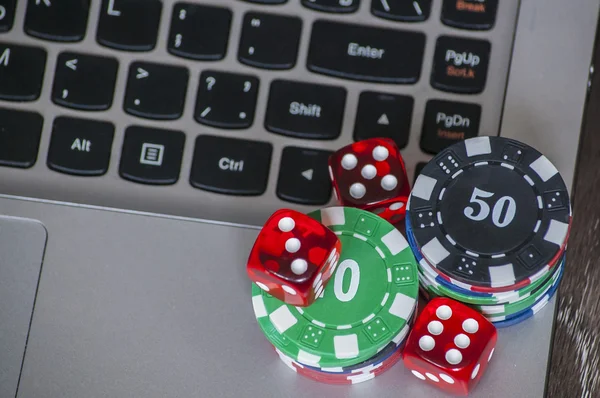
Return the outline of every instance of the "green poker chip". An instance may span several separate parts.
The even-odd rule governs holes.
[[[343,245],[337,269],[320,297],[311,306],[300,308],[283,303],[253,284],[252,289],[252,301],[258,323],[268,340],[279,350],[299,363],[317,367],[335,367],[350,366],[369,359],[391,342],[403,339],[402,332],[414,313],[417,304],[419,284],[416,261],[408,244],[400,232],[385,220],[371,213],[356,208],[332,207],[308,214],[319,221],[337,234]]]

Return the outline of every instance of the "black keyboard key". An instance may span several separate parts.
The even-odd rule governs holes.
[[[277,196],[283,200],[295,203],[310,205],[324,205],[330,200],[332,187],[328,171],[328,160],[332,152],[305,148],[293,147],[285,147],[283,151],[277,186]]]
[[[491,48],[491,44],[487,41],[460,38],[448,36],[441,36],[437,41],[434,58],[433,70],[431,76],[431,85],[439,90],[451,92],[471,94],[479,93],[484,90],[487,77],[487,73]]]
[[[272,5],[283,4],[287,2],[289,0],[243,0],[250,3],[269,5]]]
[[[325,12],[338,13],[349,13],[357,11],[360,5],[360,0],[302,0],[302,5],[308,8],[316,10]]]
[[[63,42],[77,42],[83,40],[86,32],[90,2],[89,0],[29,0],[28,3],[24,25],[24,29],[27,34],[34,37],[47,40]]]
[[[11,30],[14,22],[16,0],[0,0],[0,32],[6,32]]]
[[[32,112],[0,108],[0,166],[5,166],[23,168],[27,168],[31,167],[36,163],[43,123],[43,119],[40,114]]]
[[[259,68],[280,70],[292,68],[296,64],[302,26],[302,21],[296,17],[251,12],[244,16],[242,32],[238,55],[238,59],[241,63]]]
[[[37,99],[41,92],[47,54],[43,49],[36,47],[32,47],[7,43],[0,43],[0,99],[12,101],[33,101]]]
[[[300,138],[327,140],[335,139],[340,135],[346,99],[346,91],[343,87],[319,85],[280,80],[276,80],[271,83],[265,127],[273,133]]]
[[[70,108],[91,111],[99,111],[108,109],[112,106],[116,78],[118,67],[118,63],[116,59],[78,53],[64,52],[58,56],[52,95],[52,100],[57,104]]]
[[[200,79],[195,111],[195,120],[202,124],[225,129],[239,129],[248,128],[253,124],[258,92],[259,80],[253,76],[214,71],[206,71],[201,74]]]
[[[397,21],[408,22],[419,22],[427,20],[429,18],[431,9],[431,0],[417,0],[413,1],[401,0],[371,0],[371,13],[381,18]]]
[[[134,182],[152,185],[171,185],[176,183],[179,177],[185,140],[185,133],[178,131],[157,129],[138,126],[131,126],[126,129],[121,158],[119,172],[121,177]]]
[[[425,44],[425,35],[421,33],[388,29],[376,28],[350,24],[346,24],[321,20],[314,23],[311,39],[307,64],[309,70],[318,73],[349,79],[373,82],[397,84],[408,84],[417,82],[420,76]]]
[[[498,0],[443,0],[441,19],[444,24],[461,29],[476,30],[489,30],[493,27],[495,22],[498,4]]]
[[[224,59],[226,53],[232,16],[231,11],[225,8],[199,5],[183,2],[179,2],[174,6],[171,23],[168,46],[168,50],[171,54],[185,58],[208,61]]]
[[[196,140],[194,155],[190,178],[190,182],[193,187],[213,192],[234,195],[258,196],[264,193],[267,185],[272,152],[272,147],[270,143],[204,135],[199,135]]]
[[[414,101],[412,97],[408,96],[374,92],[361,92],[359,99],[359,103],[355,121],[354,138],[355,141],[378,137],[386,137],[394,140],[400,149],[406,147],[410,133]]]
[[[172,120],[180,118],[183,112],[189,76],[187,68],[142,62],[135,62],[130,65],[124,105],[125,112],[139,117],[158,120]]]
[[[119,50],[128,51],[149,51],[155,48],[162,8],[162,2],[159,0],[102,0],[97,32],[97,40],[101,45]]]
[[[436,154],[447,147],[459,141],[477,136],[479,132],[479,128],[481,109],[480,105],[438,100],[431,100],[427,102],[424,119],[420,145],[422,150],[427,153]]]
[[[114,127],[112,123],[66,117],[59,117],[54,120],[47,162],[49,168],[58,172],[80,176],[100,176],[106,173],[108,169],[114,132]]]

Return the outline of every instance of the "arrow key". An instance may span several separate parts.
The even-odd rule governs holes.
[[[52,100],[59,105],[70,108],[91,111],[99,111],[108,109],[112,106],[118,63],[116,59],[71,52],[63,52],[58,57],[52,94]]]
[[[323,205],[330,201],[331,195],[331,184],[328,172],[328,159],[332,152],[328,151],[311,149],[296,147],[284,147],[282,154],[282,158],[277,187],[277,196],[282,200],[295,203],[310,205]]]
[[[407,146],[411,125],[413,106],[414,101],[412,97],[399,95],[366,91],[361,93],[355,122],[354,139],[357,141],[370,138],[381,137],[393,139],[401,149]]]

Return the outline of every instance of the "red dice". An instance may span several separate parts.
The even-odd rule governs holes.
[[[360,208],[377,214],[392,223],[396,223],[404,219],[410,188],[403,159],[397,146],[392,140],[384,138],[372,138],[349,145],[339,150],[329,158],[329,169],[335,193],[341,205]]]
[[[313,303],[315,299],[321,295],[327,283],[334,272],[340,256],[341,242],[333,232],[317,221],[306,215],[293,210],[281,209],[276,212],[269,218],[260,232],[250,254],[247,266],[247,272],[251,280],[256,283],[259,287],[280,300],[295,306],[307,306]]]
[[[462,304],[447,298],[437,298],[430,301],[419,316],[409,336],[403,353],[405,365],[416,377],[455,395],[465,395],[475,387],[484,373],[493,354],[497,340],[497,330],[486,318],[476,311]]]

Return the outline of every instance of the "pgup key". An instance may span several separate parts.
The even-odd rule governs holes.
[[[226,129],[241,129],[250,127],[254,120],[259,81],[255,76],[243,75],[213,71],[206,71],[201,74],[200,79],[195,111],[195,118],[197,122],[206,125]]]

